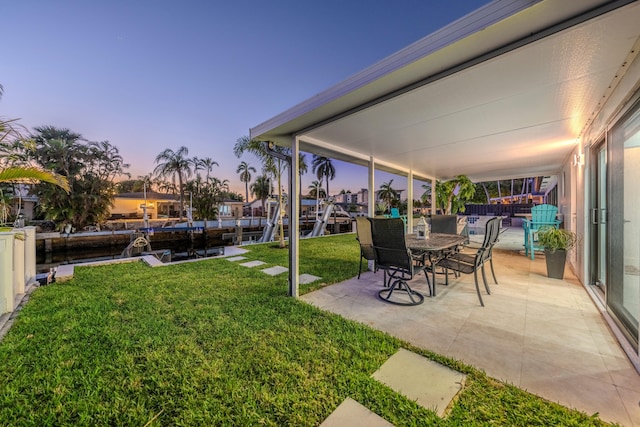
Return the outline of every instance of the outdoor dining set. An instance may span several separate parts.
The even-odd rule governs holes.
[[[445,286],[449,284],[449,276],[459,277],[460,274],[473,274],[479,303],[484,306],[478,279],[480,272],[486,293],[491,294],[485,271],[485,265],[489,263],[494,282],[498,284],[493,267],[492,252],[500,233],[501,217],[494,217],[486,222],[484,240],[481,245],[469,245],[467,236],[456,234],[455,215],[433,215],[431,219],[431,232],[405,233],[405,222],[400,218],[357,218],[357,238],[360,245],[360,266],[358,279],[362,270],[362,260],[372,261],[375,271],[382,270],[384,275],[383,286],[377,297],[386,302],[402,305],[418,305],[424,302],[425,295],[411,288],[409,282],[420,273],[424,274],[427,284],[429,297],[436,297],[436,275],[444,275]]]

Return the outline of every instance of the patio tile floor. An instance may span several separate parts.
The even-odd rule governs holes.
[[[521,236],[519,242],[514,238],[507,250],[495,250],[494,259],[499,286],[494,284],[488,274],[492,295],[484,296],[485,308],[479,305],[471,275],[464,275],[458,279],[450,279],[450,286],[444,287],[442,276],[438,277],[438,294],[434,299],[426,297],[422,305],[411,307],[398,307],[377,299],[377,292],[382,285],[382,273],[364,272],[359,280],[355,278],[303,295],[301,299],[320,308],[366,324],[426,349],[460,360],[486,372],[487,374],[547,399],[591,414],[598,413],[601,419],[627,426],[640,426],[640,377],[613,336],[602,316],[582,286],[567,267],[564,280],[546,278],[544,256],[537,256],[534,262],[517,251],[523,242]],[[412,289],[428,294],[424,275],[411,282]]]

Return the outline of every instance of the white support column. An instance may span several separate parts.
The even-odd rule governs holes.
[[[436,179],[432,177],[431,182],[431,205],[432,209],[431,210],[431,214],[434,215],[436,214]]]
[[[413,186],[414,182],[413,173],[411,169],[408,174],[407,197],[407,233],[412,233],[413,231]]]
[[[369,161],[368,174],[368,217],[375,217],[375,184],[374,180],[375,164],[375,159],[371,156]]]
[[[14,275],[14,271],[13,267],[14,263],[14,244],[13,240],[15,239],[13,232],[0,232],[0,314],[14,311],[14,286],[13,281]]]
[[[291,163],[289,166],[289,259],[289,296],[299,298],[299,247],[300,231],[299,227],[300,217],[300,211],[298,198],[300,186],[299,161],[299,141],[297,137],[294,137],[291,143]]]

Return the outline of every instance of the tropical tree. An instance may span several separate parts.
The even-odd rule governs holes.
[[[219,164],[215,161],[209,157],[201,159],[197,157],[192,158],[192,163],[194,167],[194,171],[196,174],[198,170],[202,170],[206,171],[206,181],[208,182],[210,178],[210,175],[213,170],[213,166],[219,166]]]
[[[324,197],[326,197],[326,193],[322,187],[322,185],[321,181],[317,180],[312,182],[310,186],[308,188],[310,189],[309,194],[310,197],[314,197],[316,200],[316,205],[315,209],[316,213],[316,217],[318,216],[319,208],[319,198]]]
[[[256,169],[245,161],[242,161],[238,166],[235,173],[239,173],[241,182],[245,183],[245,202],[248,203],[249,197],[249,183],[252,177],[251,172],[256,173]]]
[[[97,142],[87,142],[82,136],[67,129],[59,129],[52,126],[44,126],[34,128],[33,143],[22,146],[25,156],[42,168],[66,177],[71,191],[69,195],[60,188],[41,183],[33,186],[31,192],[39,198],[38,210],[44,217],[58,222],[61,227],[69,224],[78,229],[91,224],[99,223],[105,220],[113,203],[113,198],[116,193],[115,178],[128,175],[124,170],[129,166],[124,163],[117,148],[107,141]]]
[[[302,200],[302,177],[308,170],[308,166],[306,162],[306,155],[301,153],[299,155],[299,175],[300,179],[299,192],[298,198],[301,204]]]
[[[390,180],[390,181],[382,184],[378,192],[379,198],[384,201],[388,210],[393,206],[395,202],[399,200],[400,196],[400,192],[392,187],[393,179]]]
[[[12,199],[5,191],[7,184],[11,184],[10,190],[14,190],[13,185],[19,183],[32,184],[38,182],[46,182],[59,187],[68,193],[70,189],[68,181],[65,177],[33,165],[23,153],[23,147],[33,147],[33,142],[25,138],[21,132],[24,128],[17,123],[17,119],[4,120],[0,117],[0,218],[6,223]],[[0,84],[0,98],[3,93],[3,88]]]
[[[180,197],[180,220],[183,220],[184,204],[184,183],[192,174],[191,165],[193,162],[187,157],[188,153],[187,147],[181,146],[178,150],[174,151],[170,149],[166,149],[156,156],[155,161],[157,165],[154,170],[154,174],[160,177],[170,177],[174,186],[177,177],[178,185],[178,189]]]
[[[460,175],[453,179],[445,182],[436,181],[436,198],[437,206],[442,209],[444,214],[455,214],[465,211],[465,203],[473,198],[476,188],[472,181],[466,175]]]
[[[422,184],[421,187],[422,187],[424,191],[420,197],[421,201],[424,206],[431,205],[432,185],[430,184]]]
[[[234,147],[234,152],[238,158],[245,152],[252,153],[262,161],[263,165],[263,173],[271,175],[277,180],[278,196],[280,203],[280,217],[282,218],[284,214],[284,207],[285,203],[282,192],[282,184],[281,180],[284,172],[290,165],[286,160],[272,156],[267,150],[263,141],[252,140],[245,136],[238,139]],[[282,221],[279,222],[279,247],[285,248],[284,229]],[[283,156],[290,156],[292,152],[288,148],[276,145],[273,150]]]
[[[203,220],[206,229],[208,219],[214,220],[217,219],[218,212],[217,205],[220,199],[220,189],[212,183],[212,180],[204,181],[198,174],[194,180],[190,180],[185,183],[185,191],[190,193],[190,199],[192,202],[189,207],[194,209],[191,213],[193,219]]]
[[[37,182],[45,182],[56,185],[68,193],[70,189],[69,184],[66,178],[49,171],[45,171],[35,167],[27,166],[12,166],[0,170],[0,222],[6,223],[9,215],[12,200],[11,193],[15,193],[15,189],[11,188],[10,194],[6,194],[3,184],[9,183],[14,184],[18,183],[33,184]]]
[[[142,192],[146,189],[147,192],[152,191],[160,185],[160,181],[152,176],[152,174],[148,174],[139,176],[135,179],[122,180],[118,182],[117,187],[118,194],[119,193]]]
[[[265,201],[273,191],[270,179],[267,175],[262,175],[257,177],[253,184],[251,186],[251,192],[256,198],[261,200],[262,210],[263,214],[265,211]]]
[[[326,186],[327,198],[330,194],[329,187],[329,180],[334,180],[336,171],[331,159],[323,156],[313,155],[312,166],[312,172],[317,174],[316,175],[319,181],[325,178],[326,182]]]
[[[318,198],[322,198],[326,197],[326,193],[324,189],[322,187],[322,182],[317,180],[315,180],[308,186],[309,190],[309,193],[308,193],[310,197]]]

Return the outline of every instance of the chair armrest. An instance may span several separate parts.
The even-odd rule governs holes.
[[[473,243],[471,244],[467,244],[463,245],[462,249],[467,249],[465,248],[472,249],[476,250],[481,248],[482,246],[481,244]]]

